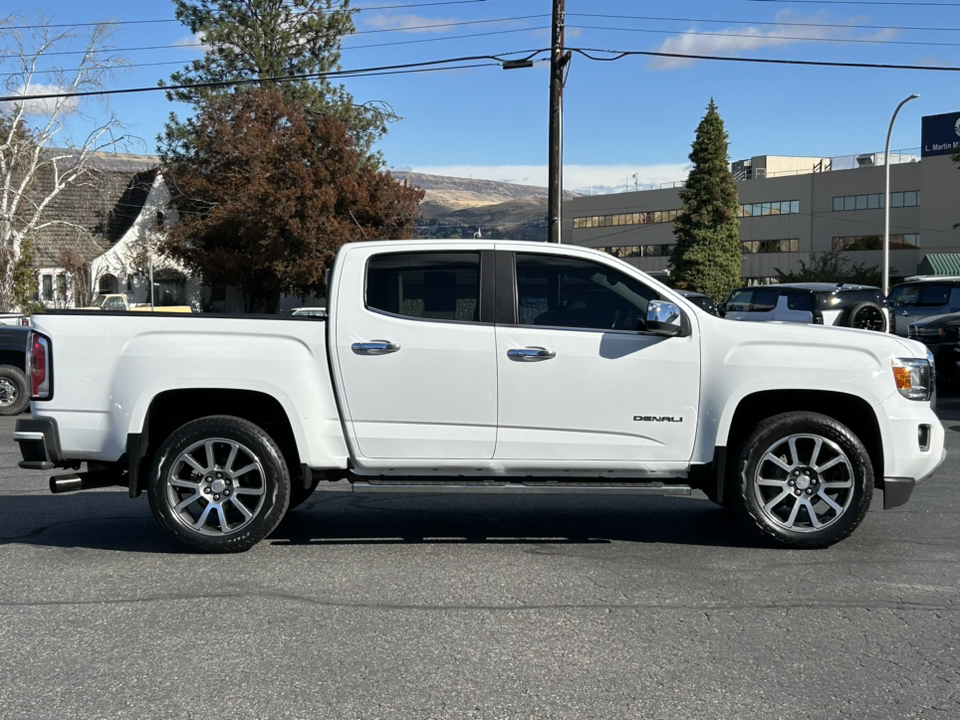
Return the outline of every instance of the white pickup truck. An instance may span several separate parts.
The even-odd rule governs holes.
[[[52,492],[121,485],[134,497],[146,490],[153,513],[166,532],[193,551],[245,551],[272,532],[289,508],[304,501],[320,481],[347,479],[355,492],[589,493],[685,495],[696,489],[728,508],[765,540],[786,547],[825,547],[849,535],[863,519],[875,488],[883,491],[885,508],[901,506],[943,460],[944,431],[932,408],[933,368],[924,345],[895,336],[847,328],[773,323],[736,323],[707,314],[687,299],[618,259],[585,248],[490,240],[363,242],[343,247],[330,274],[327,318],[194,315],[100,315],[62,311],[36,316],[30,350],[31,419],[18,421],[15,432],[25,468],[71,470],[50,480]]]

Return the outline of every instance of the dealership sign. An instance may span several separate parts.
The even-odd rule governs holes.
[[[922,157],[950,154],[960,151],[960,111],[932,116],[922,117]]]

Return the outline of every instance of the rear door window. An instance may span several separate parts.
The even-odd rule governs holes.
[[[787,297],[787,306],[789,310],[812,312],[814,308],[814,297],[812,293],[806,292],[790,292]]]
[[[950,287],[945,285],[928,285],[923,288],[920,294],[920,298],[919,305],[923,306],[934,307],[947,304],[950,293]]]
[[[456,321],[479,321],[480,277],[480,254],[476,252],[452,252],[448,253],[394,253],[377,255],[370,258],[367,269],[366,302],[368,308],[409,318]]]
[[[765,289],[761,288],[756,290],[753,300],[751,311],[756,312],[768,312],[775,309],[779,298],[779,289]]]

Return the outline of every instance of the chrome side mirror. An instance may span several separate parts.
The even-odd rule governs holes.
[[[647,331],[669,336],[679,336],[688,334],[683,315],[678,305],[669,301],[657,300],[651,300],[648,305],[646,324]]]

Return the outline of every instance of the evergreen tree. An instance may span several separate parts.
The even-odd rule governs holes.
[[[689,157],[693,164],[684,189],[679,193],[684,204],[673,226],[677,244],[670,259],[671,279],[678,288],[705,293],[716,302],[724,300],[730,292],[741,284],[742,249],[737,218],[739,203],[735,181],[729,168],[728,137],[715,103],[711,98],[706,114],[699,124]]]
[[[316,74],[340,70],[340,38],[355,31],[348,0],[174,0],[176,17],[208,48],[204,56],[171,75],[170,85],[199,84]],[[373,145],[386,131],[386,123],[398,119],[385,103],[356,104],[343,85],[335,85],[324,77],[282,81],[278,85],[287,100],[300,102],[312,113],[326,115],[347,126],[354,144],[366,160],[378,164],[380,159],[371,153]],[[163,158],[167,163],[189,153],[197,133],[192,119],[182,122],[172,113],[160,140]],[[189,103],[200,112],[211,98],[232,94],[240,85],[168,90],[168,100]]]

